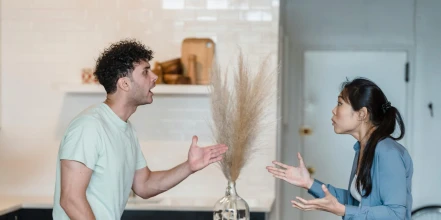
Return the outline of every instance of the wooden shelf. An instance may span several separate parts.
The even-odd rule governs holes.
[[[163,84],[159,84],[152,90],[155,95],[163,94],[168,95],[207,95],[210,93],[208,85],[177,85]],[[60,91],[67,93],[78,94],[104,94],[105,91],[102,85],[96,84],[67,83],[62,83],[60,84],[56,84],[56,88]]]

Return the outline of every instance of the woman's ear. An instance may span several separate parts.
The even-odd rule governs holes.
[[[366,107],[363,107],[358,111],[359,115],[359,119],[360,121],[364,121],[367,122],[368,120],[368,112]]]

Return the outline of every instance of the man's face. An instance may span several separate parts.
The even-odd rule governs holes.
[[[153,101],[153,93],[150,91],[155,87],[155,83],[158,77],[158,76],[153,73],[150,68],[150,64],[142,59],[139,63],[134,64],[135,67],[132,73],[132,81],[133,79],[132,85],[133,85],[131,93],[131,97],[135,104],[136,105],[140,105],[151,104]]]

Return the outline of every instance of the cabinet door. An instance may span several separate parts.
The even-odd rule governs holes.
[[[19,211],[15,211],[15,212],[10,213],[0,216],[0,220],[15,220],[19,219],[18,216]]]
[[[19,212],[17,212],[19,211],[8,214],[7,218],[5,219],[10,220],[16,220],[20,219],[19,216]]]
[[[184,211],[125,211],[122,216],[121,220],[133,220],[150,219],[173,220],[177,219],[184,220],[212,220],[212,214],[209,212]]]
[[[1,215],[0,218],[0,220],[7,220],[7,215]]]
[[[158,220],[177,220],[175,219],[184,220],[212,220],[213,216],[212,212],[200,211],[140,211],[128,210],[123,213],[121,220],[143,220],[147,219]],[[265,220],[265,213],[250,213],[251,220]]]
[[[52,220],[52,209],[21,209],[20,211],[19,209],[18,217],[20,217],[16,220]]]

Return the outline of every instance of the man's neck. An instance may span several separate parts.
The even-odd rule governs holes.
[[[118,100],[112,97],[108,96],[107,96],[106,100],[103,102],[108,105],[116,115],[124,121],[127,122],[127,121],[132,114],[136,111],[137,107],[129,104],[128,103],[121,100]]]

